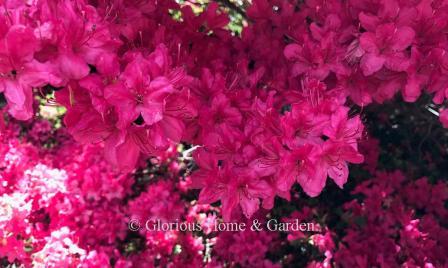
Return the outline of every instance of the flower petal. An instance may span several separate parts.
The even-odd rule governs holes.
[[[361,60],[360,65],[364,75],[367,76],[371,75],[376,72],[380,70],[383,66],[385,62],[385,58],[381,56],[370,53],[366,53]]]

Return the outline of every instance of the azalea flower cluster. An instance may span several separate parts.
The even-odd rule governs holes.
[[[14,265],[26,267],[154,267],[158,265],[173,267],[198,267],[206,263],[211,267],[221,267],[227,263],[240,263],[245,267],[260,263],[272,263],[265,257],[270,247],[266,244],[278,238],[277,234],[264,232],[230,233],[219,233],[213,231],[219,215],[219,209],[206,205],[199,205],[186,199],[188,178],[178,177],[183,165],[176,160],[178,153],[174,150],[168,150],[164,156],[157,158],[158,162],[142,173],[134,176],[120,174],[114,171],[112,166],[97,153],[102,145],[88,145],[80,146],[62,129],[47,128],[49,122],[40,120],[26,125],[10,123],[0,137],[1,144],[0,151],[0,230],[0,262],[4,265]],[[198,233],[175,230],[162,231],[130,230],[127,223],[132,219],[145,220],[158,219],[164,222],[184,221],[202,224],[204,232]],[[238,241],[239,245],[228,251],[228,241]],[[238,259],[246,254],[253,257],[242,260]],[[55,144],[50,136],[58,138]],[[19,133],[25,134],[21,139]]]
[[[362,107],[375,101],[382,103],[401,91],[404,101],[415,102],[423,91],[433,95],[435,104],[442,104],[448,96],[446,76],[448,4],[444,1],[388,1],[352,0],[345,3],[338,1],[313,1],[253,0],[246,13],[246,24],[240,35],[228,29],[229,17],[215,1],[205,7],[193,1],[180,4],[173,1],[43,1],[29,3],[7,2],[2,6],[0,58],[1,66],[0,91],[6,99],[8,113],[18,120],[29,120],[33,115],[33,93],[44,95],[55,93],[55,101],[68,109],[63,121],[69,132],[80,143],[104,143],[104,157],[123,172],[132,171],[146,158],[163,154],[170,146],[184,142],[195,145],[194,158],[199,169],[194,173],[192,187],[201,188],[200,203],[221,201],[225,220],[240,212],[250,217],[261,207],[271,209],[276,196],[289,200],[289,190],[297,182],[310,197],[320,195],[328,176],[342,188],[348,177],[348,163],[360,164],[365,159],[358,151],[357,144],[363,136],[363,125],[359,117],[349,113],[349,100]],[[447,109],[440,111],[440,120],[446,127],[448,114]]]
[[[327,199],[329,203],[304,201],[299,199],[293,200],[300,205],[287,216],[283,217],[283,222],[290,222],[297,219],[303,222],[312,222],[321,227],[319,233],[313,233],[297,231],[290,231],[285,238],[289,241],[289,245],[306,253],[298,257],[295,250],[288,252],[287,247],[280,245],[283,250],[284,265],[295,265],[299,263],[304,267],[328,267],[334,265],[345,267],[392,267],[396,266],[413,267],[444,267],[448,264],[445,252],[448,250],[448,229],[446,228],[448,211],[446,204],[448,200],[448,185],[445,180],[425,177],[414,179],[403,171],[398,170],[385,172],[377,169],[380,149],[378,140],[372,138],[360,148],[362,153],[370,152],[367,163],[360,168],[368,178],[360,181],[350,192],[350,197],[345,202],[339,202],[335,197],[328,193],[322,198]],[[335,208],[331,205],[338,202]]]
[[[132,178],[127,175],[118,175],[112,172],[110,167],[97,152],[97,146],[78,146],[62,130],[52,134],[52,128],[46,128],[48,121],[37,121],[29,126],[28,135],[21,139],[17,138],[23,129],[16,124],[10,124],[0,137],[2,146],[0,150],[0,178],[2,182],[0,191],[1,217],[0,224],[2,231],[0,252],[3,262],[38,267],[56,266],[61,267],[74,267],[83,262],[97,262],[102,259],[108,262],[113,253],[113,245],[117,239],[124,239],[127,229],[125,224],[126,211],[120,201],[131,192]],[[55,136],[59,145],[48,148],[49,139],[44,136]],[[35,140],[39,138],[40,143]]]
[[[190,189],[194,178],[189,175],[181,152],[172,146],[162,155],[147,162],[145,168],[138,169],[134,174],[121,174],[99,154],[102,144],[80,146],[63,128],[55,130],[48,121],[40,120],[18,124],[11,120],[0,136],[0,231],[0,261],[4,264],[22,265],[26,267],[160,267],[265,267],[270,268],[286,266],[325,267],[336,265],[351,267],[391,266],[404,265],[410,267],[441,267],[448,265],[445,254],[448,249],[447,210],[445,205],[448,199],[448,185],[444,181],[433,182],[426,178],[412,180],[399,171],[389,172],[377,171],[379,149],[377,140],[371,138],[359,148],[368,161],[361,168],[375,176],[359,183],[351,193],[350,199],[339,205],[337,210],[322,202],[312,202],[313,198],[305,198],[296,193],[291,196],[291,203],[299,205],[291,210],[285,203],[271,210],[257,210],[250,220],[242,215],[233,220],[249,225],[254,218],[263,223],[272,218],[282,222],[309,222],[318,227],[316,232],[290,231],[286,233],[266,231],[216,232],[214,226],[221,217],[224,208],[198,203]],[[173,222],[199,223],[202,231],[186,231],[172,230],[164,231],[130,230],[128,224],[131,219]],[[337,227],[330,221],[340,212]],[[322,198],[329,198],[327,191]],[[330,198],[330,203],[339,201]]]
[[[448,248],[448,231],[445,227],[448,213],[445,203],[448,199],[448,189],[446,183],[440,181],[434,184],[430,183],[426,177],[413,181],[407,180],[400,171],[390,173],[378,172],[376,177],[357,186],[353,194],[362,194],[366,197],[361,201],[353,201],[344,205],[349,215],[348,222],[351,227],[342,241],[343,245],[335,255],[335,260],[345,266],[353,265],[363,267],[390,264],[404,265],[410,267],[442,267],[447,265],[446,252]]]
[[[293,232],[288,235],[288,240],[292,243],[311,243],[317,247],[316,258],[308,263],[306,267],[326,267],[337,264],[343,267],[403,266],[408,267],[443,267],[447,265],[446,252],[448,248],[448,230],[445,228],[448,210],[444,205],[448,198],[448,187],[446,183],[441,182],[434,184],[429,183],[427,178],[421,178],[414,181],[408,180],[401,171],[388,172],[377,172],[376,177],[366,181],[356,187],[352,194],[361,196],[343,205],[343,219],[347,224],[344,230],[344,235],[326,227],[321,234],[305,234],[301,232]],[[301,212],[295,211],[290,217],[310,220],[319,212],[319,208],[304,207]]]

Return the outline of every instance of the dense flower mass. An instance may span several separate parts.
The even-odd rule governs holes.
[[[349,165],[363,170],[354,174],[358,179],[366,172],[375,178],[358,183],[352,195],[365,195],[364,199],[355,198],[339,204],[344,211],[344,219],[352,228],[343,235],[322,219],[322,234],[288,233],[288,242],[303,241],[313,249],[305,265],[312,267],[329,267],[333,261],[345,267],[396,267],[441,267],[448,265],[443,255],[446,250],[446,184],[396,173],[377,172],[380,142],[368,133],[374,127],[363,117],[364,109],[401,98],[403,103],[414,103],[429,95],[432,101],[424,105],[426,111],[439,117],[439,125],[448,128],[448,37],[448,1],[442,0],[328,0],[156,1],[37,0],[33,1],[5,1],[0,7],[0,207],[0,255],[7,262],[39,267],[103,267],[201,266],[278,267],[274,257],[282,254],[268,244],[288,247],[278,234],[262,232],[213,233],[213,222],[219,216],[228,221],[271,218],[279,201],[292,206],[297,199],[317,198],[334,184],[343,192],[353,178]],[[201,221],[202,233],[177,232],[130,232],[126,224],[131,219],[147,219]],[[419,160],[433,164],[435,157],[422,153],[435,125],[432,121],[427,132],[417,143],[406,144],[417,149]],[[311,220],[320,210],[307,204],[284,219],[301,218]],[[374,124],[396,127],[394,114],[379,114]],[[61,112],[48,121],[40,119],[49,107]],[[443,142],[435,141],[439,154],[446,157]],[[294,264],[294,256],[284,256],[283,264]],[[416,194],[430,198],[415,201],[411,196]],[[379,241],[383,244],[366,247],[363,243]],[[226,244],[238,244],[229,249]]]
[[[378,156],[378,141],[372,139],[360,149],[364,153],[370,150],[364,169],[376,177],[361,182],[352,192],[353,198],[340,205],[338,211],[343,228],[332,225],[327,216],[335,213],[329,205],[312,203],[294,194],[290,196],[292,203],[300,204],[295,211],[276,217],[265,210],[254,212],[253,218],[265,224],[270,219],[284,223],[297,221],[314,223],[317,228],[315,232],[288,229],[285,233],[265,229],[258,231],[247,230],[240,232],[216,231],[219,215],[225,216],[228,203],[222,203],[222,208],[198,204],[192,197],[189,188],[195,178],[188,176],[181,154],[172,147],[134,174],[121,174],[98,153],[103,144],[79,146],[64,129],[54,130],[47,121],[39,120],[25,126],[12,121],[2,132],[0,154],[1,183],[0,194],[0,258],[4,264],[14,264],[29,267],[153,267],[158,265],[173,267],[222,267],[228,265],[232,267],[276,267],[302,265],[308,267],[327,267],[333,263],[346,267],[368,267],[386,265],[393,266],[401,264],[411,267],[442,267],[448,264],[445,253],[448,249],[447,209],[445,204],[448,200],[448,185],[444,182],[431,183],[426,177],[412,181],[399,171],[391,172],[376,172]],[[175,230],[129,230],[129,219],[152,222],[200,224],[200,229],[187,231]],[[251,188],[245,191],[231,188],[233,183],[222,191],[211,192],[217,195],[239,196],[241,204],[253,202],[244,195],[250,193],[265,197],[270,185],[241,176]],[[243,216],[237,219],[249,225],[251,221]],[[197,163],[207,169],[207,163]],[[27,133],[21,139],[19,133]],[[328,215],[321,218],[317,215]]]
[[[232,35],[226,27],[230,19],[212,2],[199,17],[194,14],[195,4],[178,4],[173,1],[121,2],[69,1],[37,1],[32,4],[8,3],[3,6],[1,59],[2,65],[1,89],[8,103],[8,111],[15,119],[26,120],[33,116],[33,91],[57,90],[56,101],[68,109],[63,122],[76,140],[83,143],[103,142],[105,158],[123,171],[133,171],[140,159],[158,155],[174,143],[186,142],[200,146],[194,157],[200,169],[194,174],[194,186],[202,189],[200,201],[206,203],[221,200],[226,220],[238,206],[248,218],[261,206],[269,209],[275,196],[289,199],[288,192],[296,181],[310,197],[319,195],[329,176],[342,188],[348,178],[348,163],[362,163],[364,159],[357,149],[357,144],[363,136],[363,125],[357,116],[349,116],[347,97],[362,107],[374,101],[382,102],[393,97],[400,90],[405,101],[415,101],[424,90],[434,94],[434,102],[441,103],[448,97],[445,62],[447,3],[424,1],[408,3],[396,1],[350,1],[345,4],[335,1],[297,3],[286,1],[257,0],[247,10],[249,25],[242,30],[241,37]],[[443,111],[440,120],[446,121]],[[178,18],[172,18],[175,10]]]

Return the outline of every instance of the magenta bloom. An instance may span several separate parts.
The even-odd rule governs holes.
[[[310,142],[319,143],[323,124],[324,120],[314,113],[311,107],[308,103],[293,104],[290,111],[282,119],[282,127],[284,131],[285,137],[285,143],[289,146],[293,146],[302,145]]]
[[[324,143],[323,147],[322,158],[324,163],[327,167],[328,176],[334,180],[338,186],[342,188],[346,182],[349,174],[348,166],[347,162],[358,164],[362,163],[364,161],[364,157],[351,146],[348,144],[335,143],[330,141]]]
[[[307,74],[320,80],[325,79],[331,71],[337,74],[346,74],[348,70],[345,67],[342,62],[344,55],[340,48],[334,45],[335,40],[332,34],[330,34],[319,42],[321,43],[316,43],[306,38],[303,45],[295,44],[290,44],[285,47],[284,51],[284,55],[286,58],[294,63],[291,71],[293,76],[297,76],[303,74]]]
[[[290,189],[293,184],[296,180],[307,194],[312,197],[319,195],[325,185],[326,175],[323,168],[319,166],[319,162],[317,160],[317,147],[307,144],[293,149],[291,153],[286,154],[284,158],[281,159],[279,169],[280,167],[280,172],[278,180],[278,186],[280,190],[285,190]]]
[[[118,115],[117,127],[121,128],[125,128],[141,115],[147,125],[151,125],[162,120],[165,107],[165,100],[169,94],[175,91],[171,82],[158,71],[164,68],[165,62],[161,62],[159,67],[156,62],[152,62],[139,54],[127,65],[118,82],[106,87],[104,95],[107,101],[116,108]],[[158,54],[164,53],[162,48],[153,53]],[[163,55],[156,55],[154,56],[163,58]]]
[[[330,139],[323,144],[322,160],[327,169],[329,177],[333,179],[339,187],[343,187],[348,177],[348,167],[347,162],[358,164],[364,162],[364,157],[358,151],[356,140],[362,136],[363,132],[363,128],[359,116],[348,119],[347,113],[347,109],[341,107],[331,118],[331,124],[323,130],[323,133]]]
[[[33,59],[33,54],[38,48],[38,42],[34,35],[33,30],[23,25],[12,25],[8,31],[1,36],[0,47],[0,93],[4,92],[7,101],[9,106],[9,113],[19,120],[25,120],[29,119],[33,116],[32,101],[33,103],[32,87],[39,87],[51,83],[55,85],[61,82],[54,74],[53,68],[49,65],[41,63]]]
[[[369,32],[363,33],[360,38],[360,47],[366,51],[365,55],[361,58],[360,66],[366,76],[371,75],[379,70],[384,66],[389,69],[395,71],[404,71],[409,65],[409,55],[406,56],[405,49],[411,45],[414,39],[415,34],[413,29],[407,26],[399,27],[392,23],[384,24],[377,27],[375,33]]]
[[[194,187],[202,188],[199,198],[199,202],[206,204],[213,203],[220,200],[222,204],[222,213],[224,221],[229,221],[235,208],[239,205],[247,218],[249,218],[258,210],[260,203],[259,198],[263,199],[268,197],[271,188],[266,181],[255,178],[245,171],[240,171],[234,170],[229,166],[218,166],[218,160],[204,150],[199,150],[195,155],[195,159],[201,168],[198,172],[193,173]]]

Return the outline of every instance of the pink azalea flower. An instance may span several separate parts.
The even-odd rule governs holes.
[[[346,74],[348,70],[346,69],[341,60],[343,57],[343,53],[338,47],[334,45],[334,36],[331,34],[321,40],[320,44],[317,44],[307,38],[305,40],[303,45],[301,46],[297,44],[290,44],[285,47],[284,54],[287,59],[294,62],[292,69],[292,73],[295,77],[301,74],[307,74],[312,77],[322,80],[326,78],[331,71],[337,74]]]
[[[371,32],[363,33],[360,38],[360,44],[366,53],[362,58],[360,64],[361,68],[366,76],[371,75],[379,70],[384,66],[389,69],[395,71],[404,71],[409,65],[408,56],[404,53],[405,49],[411,45],[414,39],[415,34],[412,28],[406,26],[398,27],[392,23],[384,24],[377,27],[375,33]]]
[[[263,156],[252,161],[249,166],[255,173],[262,177],[270,176],[282,171],[279,166],[282,160],[287,154],[287,152],[279,140],[274,137],[271,137],[271,142],[269,143],[262,142],[261,145]]]
[[[364,157],[351,146],[346,144],[336,143],[330,141],[326,141],[323,145],[323,149],[322,156],[323,160],[328,168],[328,176],[333,179],[340,188],[343,188],[343,186],[346,182],[348,177],[349,172],[347,162],[359,164],[364,161]]]
[[[165,141],[161,139],[160,134],[155,131],[150,131],[145,128],[137,126],[133,126],[125,130],[116,129],[105,141],[105,158],[112,164],[118,167],[121,171],[125,172],[132,171],[136,166],[141,155],[155,155],[159,152],[168,148],[169,144]]]
[[[107,86],[104,90],[105,99],[116,108],[118,115],[117,127],[122,128],[126,128],[129,124],[135,120],[141,115],[147,125],[151,125],[163,119],[165,99],[170,93],[174,92],[174,88],[168,79],[162,76],[156,77],[152,77],[150,73],[152,63],[141,55],[137,55],[127,66],[121,77],[120,81],[114,84]],[[162,53],[160,50],[154,53]]]
[[[357,139],[362,138],[364,128],[362,124],[359,115],[349,119],[348,116],[348,108],[344,108],[340,107],[331,117],[331,122],[328,126],[323,129],[323,134],[325,135],[333,141],[342,142],[354,147],[356,150],[357,146]]]
[[[282,117],[282,128],[284,129],[285,143],[292,147],[309,143],[320,143],[320,137],[322,130],[324,120],[314,113],[311,107],[308,103],[298,103],[292,105],[290,112],[286,113],[284,117]]]
[[[91,105],[91,100],[87,94],[85,94],[84,90],[74,83],[71,83],[63,90],[56,92],[56,100],[63,105],[70,108],[64,118],[64,122],[70,132],[76,140],[82,143],[94,143],[101,142],[109,136],[115,128],[113,124],[116,121],[115,116],[110,110],[103,115],[97,112]]]
[[[209,131],[208,127],[213,127],[220,124],[226,124],[232,126],[239,126],[242,120],[242,116],[238,109],[231,106],[230,101],[224,94],[219,94],[213,98],[209,106],[205,106],[201,114],[199,122],[204,128],[204,131]]]
[[[280,173],[278,176],[278,187],[282,190],[287,190],[291,188],[292,184],[296,181],[300,184],[305,193],[312,197],[317,196],[322,190],[325,185],[326,179],[326,175],[323,168],[322,168],[317,160],[318,151],[318,147],[307,144],[293,149],[292,152],[286,154],[280,163]]]
[[[59,66],[60,73],[67,81],[71,79],[79,80],[88,75],[90,71],[89,64],[97,67],[101,72],[106,73],[114,67],[113,61],[115,52],[121,43],[117,38],[113,38],[109,33],[108,28],[101,22],[96,10],[85,4],[79,4],[75,6],[67,1],[62,1],[53,5],[48,4],[50,15],[46,18],[55,30],[50,33],[58,37],[59,41],[53,45],[57,46],[58,53],[53,61]],[[48,42],[54,42],[52,39]],[[52,55],[44,55],[48,57]]]
[[[406,85],[402,91],[403,99],[409,102],[415,102],[421,94],[423,87],[428,81],[428,76],[424,74],[421,69],[421,65],[423,60],[423,55],[418,50],[418,49],[413,47],[411,50],[410,64],[407,70],[408,77]]]
[[[0,93],[4,92],[7,101],[9,106],[9,113],[19,120],[26,120],[32,117],[33,113],[32,105],[33,101],[32,92],[32,87],[39,87],[49,83],[56,85],[61,81],[54,75],[54,71],[49,64],[43,64],[33,59],[33,54],[38,48],[38,43],[31,29],[23,25],[12,25],[2,39],[0,46]]]
[[[218,167],[216,160],[211,162],[206,160],[207,152],[197,152],[195,155],[199,165],[208,170],[203,172],[199,171],[192,175],[195,181],[194,185],[202,187],[199,198],[199,202],[203,204],[210,204],[220,200],[222,204],[222,213],[224,221],[229,221],[235,208],[239,205],[247,218],[249,218],[258,210],[260,202],[259,198],[263,199],[267,197],[270,190],[269,186],[265,181],[254,178],[245,172],[235,171],[230,167],[226,166]]]

